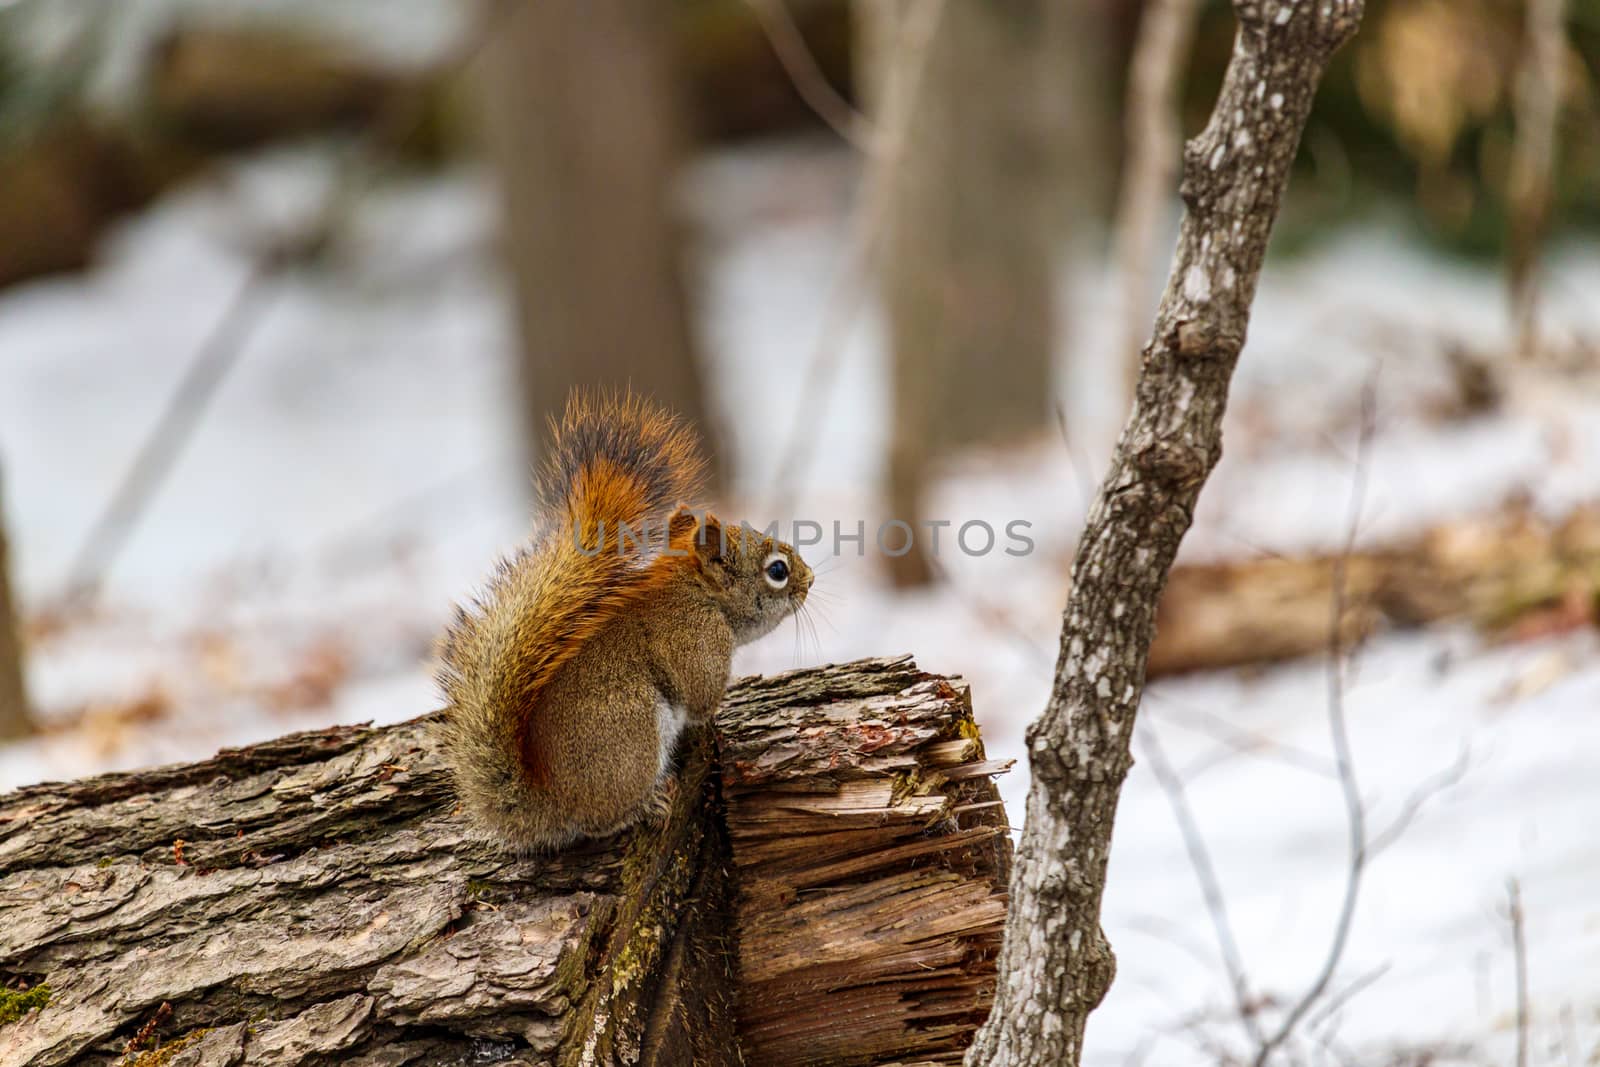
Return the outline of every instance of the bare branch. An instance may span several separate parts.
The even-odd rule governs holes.
[[[64,600],[81,603],[93,600],[146,508],[164,483],[224,380],[236,366],[260,321],[276,279],[283,271],[322,252],[333,241],[336,231],[378,167],[378,155],[385,138],[405,140],[422,128],[428,116],[429,95],[421,83],[392,101],[392,112],[367,131],[358,149],[347,157],[309,223],[299,232],[266,234],[252,250],[252,259],[243,282],[197,350],[117,488],[76,552],[66,578]],[[498,23],[497,9],[491,7],[442,66],[445,73],[461,73]]]
[[[1385,963],[1352,980],[1345,988],[1327,996],[1320,1007],[1313,1013],[1307,1016],[1305,1023],[1307,1029],[1315,1029],[1331,1021],[1336,1014],[1357,995],[1369,988],[1391,970],[1391,964]]]
[[[1348,731],[1344,695],[1346,659],[1342,626],[1347,600],[1346,566],[1356,539],[1365,498],[1367,478],[1367,456],[1375,423],[1375,385],[1370,378],[1362,392],[1361,413],[1344,548],[1334,561],[1329,618],[1329,650],[1327,668],[1327,713],[1348,827],[1349,857],[1345,889],[1332,942],[1319,972],[1306,992],[1285,1016],[1277,1031],[1259,1047],[1254,1066],[1263,1067],[1328,988],[1346,947],[1369,855],[1366,809],[1360,793]]]
[[[140,515],[166,479],[223,381],[237,364],[265,308],[271,271],[264,260],[251,264],[246,277],[201,345],[120,483],[76,553],[68,573],[65,597],[72,602],[88,602],[97,596],[105,576],[129,538]]]
[[[892,177],[903,156],[917,104],[932,42],[942,17],[945,0],[924,0],[900,18],[898,48],[905,60],[894,64],[885,88],[881,113],[875,116],[875,151],[868,156],[868,170],[849,225],[852,240],[829,294],[815,348],[795,409],[795,420],[786,446],[780,455],[773,481],[773,514],[788,514],[804,480],[817,428],[825,418],[828,394],[845,338],[861,306],[883,245]]]
[[[1528,1067],[1528,1058],[1530,1021],[1525,917],[1519,881],[1512,877],[1508,882],[1508,915],[1512,938],[1516,988],[1516,1067]]]
[[[1178,950],[1202,967],[1210,970],[1217,962],[1214,953],[1210,950],[1181,923],[1163,915],[1147,914],[1130,918],[1125,924],[1127,929],[1146,935]]]
[[[1403,834],[1426,803],[1442,792],[1460,782],[1470,767],[1470,747],[1463,745],[1453,763],[1418,785],[1406,799],[1397,815],[1385,829],[1371,837],[1368,844],[1368,857],[1375,857],[1389,847]]]
[[[1563,1055],[1567,1067],[1578,1067],[1581,1061],[1581,1052],[1577,1032],[1576,1015],[1570,1002],[1562,1005],[1560,1012],[1562,1032]]]
[[[1111,832],[1122,784],[1132,762],[1130,749],[1160,594],[1204,482],[1220,456],[1221,423],[1264,253],[1317,85],[1332,54],[1358,29],[1362,0],[1235,0],[1240,26],[1219,96],[1207,127],[1185,148],[1182,193],[1187,208],[1134,404],[1078,546],[1050,701],[1027,735],[1032,771],[994,1009],[967,1055],[969,1067],[1078,1064],[1088,1015],[1100,1003],[1115,974],[1115,961],[1099,924]]]
[[[827,79],[783,0],[746,0],[759,20],[776,56],[803,102],[838,135],[864,155],[871,156],[876,148],[876,135],[870,123]]]
[[[1249,987],[1248,977],[1227,912],[1225,899],[1206,844],[1188,801],[1184,784],[1168,760],[1153,727],[1138,727],[1137,736],[1151,769],[1171,808],[1211,921],[1223,964],[1233,991],[1238,1018],[1251,1042],[1259,1048],[1265,1042]]]
[[[1165,708],[1171,706],[1170,701],[1162,694],[1148,693],[1143,710],[1176,726],[1205,736],[1217,743],[1217,754],[1208,756],[1183,769],[1180,776],[1188,784],[1232,753],[1272,760],[1324,778],[1335,778],[1336,771],[1326,757],[1313,752],[1280,742],[1268,736],[1239,727],[1222,716],[1200,708],[1185,707],[1181,716],[1168,714]]]

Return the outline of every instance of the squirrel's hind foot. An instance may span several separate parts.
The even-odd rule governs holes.
[[[643,821],[655,826],[665,825],[669,820],[676,805],[681,788],[679,774],[671,772],[660,776],[650,796],[646,799],[643,809]]]

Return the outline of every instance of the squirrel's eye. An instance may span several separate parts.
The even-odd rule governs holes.
[[[774,589],[782,589],[787,582],[790,571],[787,562],[780,557],[778,558],[769,558],[764,570],[767,583]]]

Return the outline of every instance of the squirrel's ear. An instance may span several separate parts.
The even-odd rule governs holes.
[[[697,558],[703,566],[720,561],[725,557],[727,548],[724,531],[720,522],[715,516],[708,513],[701,519],[692,547]]]
[[[697,560],[702,566],[716,562],[726,557],[726,540],[720,520],[708,513],[702,514],[686,506],[680,506],[668,520],[668,540],[671,545],[683,545]]]
[[[696,512],[687,505],[680,505],[669,518],[667,529],[668,540],[669,544],[687,540],[697,527],[698,523]]]

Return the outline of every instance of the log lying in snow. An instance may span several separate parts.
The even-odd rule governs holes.
[[[1526,632],[1596,621],[1600,584],[1600,507],[1576,508],[1560,521],[1548,521],[1521,509],[1440,525],[1411,542],[1353,553],[1345,561],[1346,610],[1341,621],[1346,642],[1387,626],[1410,626],[1460,619],[1492,632]],[[1150,675],[1269,662],[1323,652],[1328,646],[1335,557],[1323,555],[1175,567],[1162,598],[1148,670]]]
[[[738,1063],[784,1063],[954,1062],[988,1007],[1010,849],[1003,816],[963,690],[902,660],[866,661],[738,684],[712,730],[685,747],[679,805],[666,822],[537,860],[512,860],[468,835],[427,737],[427,718],[381,729],[345,727],[298,734],[187,765],[29,788],[0,799],[0,987],[0,1058],[2,1064],[414,1064]]]

